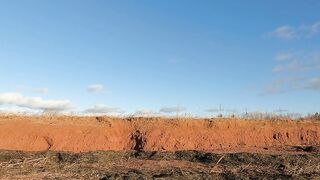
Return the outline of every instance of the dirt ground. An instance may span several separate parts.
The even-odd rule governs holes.
[[[101,151],[81,153],[61,152],[32,152],[10,151],[0,151],[0,179],[100,179],[104,180],[111,179],[212,179],[305,179],[319,179],[320,175],[320,157],[319,153],[310,153],[270,154],[248,153],[212,153],[196,151],[156,152],[147,152],[129,151],[125,152],[115,151]]]
[[[301,121],[291,120],[256,120],[234,119],[188,119],[144,118],[123,118],[101,117],[83,117],[61,116],[0,116],[0,149],[11,150],[34,151],[43,151],[47,150],[60,151],[82,152],[103,150],[126,151],[134,150],[155,151],[171,151],[192,150],[218,152],[261,152],[284,149],[288,146],[316,146],[320,145],[320,121],[315,121],[305,120]]]

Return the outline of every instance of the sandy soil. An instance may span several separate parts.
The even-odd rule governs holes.
[[[11,150],[36,151],[44,151],[48,150],[59,151],[85,152],[90,151],[104,150],[127,151],[131,150],[158,151],[179,151],[184,150],[215,151],[270,151],[286,149],[289,146],[320,146],[320,121],[302,121],[280,120],[277,121],[263,120],[223,119],[176,119],[154,118],[124,118],[98,117],[45,116],[10,116],[0,116],[0,149]]]

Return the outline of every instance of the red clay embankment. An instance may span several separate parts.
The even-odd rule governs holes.
[[[266,149],[270,150],[283,148],[287,146],[300,146],[304,145],[313,146],[320,146],[320,121],[302,121],[280,120],[276,121],[264,120],[220,119],[176,119],[154,118],[135,118],[127,119],[104,117],[39,116],[0,116],[0,149],[12,150],[39,151],[47,150],[80,152],[102,150],[130,150],[161,151],[193,150],[210,151],[249,151],[253,150],[257,151]]]

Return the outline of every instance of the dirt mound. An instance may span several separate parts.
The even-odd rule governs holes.
[[[281,121],[230,119],[176,119],[154,118],[126,118],[94,117],[46,116],[0,116],[0,149],[34,151],[44,151],[48,150],[81,152],[101,150],[106,150],[125,151],[129,150],[148,151],[175,151],[188,150],[211,151],[262,151],[294,149],[294,146],[303,148],[296,148],[298,150],[309,149],[304,146],[320,146],[320,121],[287,121],[281,120]]]

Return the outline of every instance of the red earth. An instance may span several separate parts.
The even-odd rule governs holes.
[[[133,150],[156,151],[174,151],[187,150],[212,151],[226,151],[230,152],[235,151],[268,151],[285,149],[288,146],[320,146],[320,122],[308,120],[299,121],[291,120],[250,120],[225,118],[213,119],[203,119],[181,118],[177,119],[161,118],[130,118],[96,117],[58,116],[11,116],[0,115],[0,149],[10,150],[39,151],[51,150],[56,151],[89,152],[87,151],[106,150],[122,151]]]

